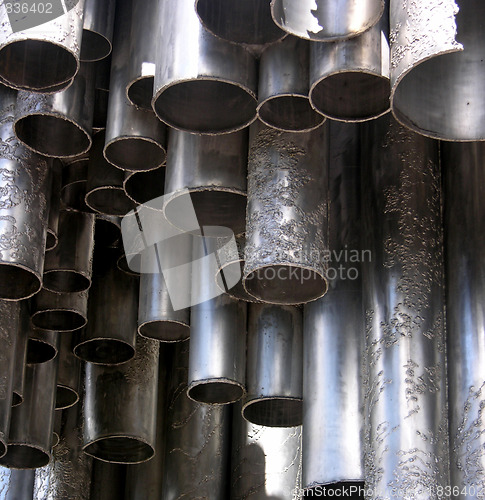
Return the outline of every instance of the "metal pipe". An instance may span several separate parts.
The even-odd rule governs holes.
[[[61,335],[59,343],[59,364],[57,380],[56,405],[56,410],[61,410],[69,408],[73,406],[79,401],[81,385],[81,361],[72,353],[72,339],[70,335]]]
[[[246,240],[243,284],[247,292],[261,301],[279,304],[295,304],[304,303],[322,297],[327,289],[325,253],[328,247],[327,193],[328,189],[328,154],[327,125],[306,133],[292,133],[276,131],[257,122],[251,129],[248,171],[248,203],[246,219]]]
[[[60,441],[60,437],[62,426],[62,410],[57,410],[55,411],[54,420],[53,439],[52,448],[54,448],[58,445]]]
[[[62,176],[61,199],[66,208],[83,212],[91,212],[91,209],[86,205],[85,200],[87,185],[89,157],[82,157],[64,165],[62,171]]]
[[[16,13],[14,7],[9,14],[6,3],[0,11],[0,24],[2,28],[0,32],[0,77],[10,85],[15,88],[41,92],[48,87],[59,86],[68,82],[74,77],[78,71],[83,22],[84,0],[79,0],[75,2],[70,2],[68,11],[59,1],[45,6],[44,10],[51,9],[51,13],[28,15],[22,12]]]
[[[165,184],[165,203],[164,210],[166,218],[178,228],[188,231],[192,229],[186,215],[187,192],[188,190],[200,226],[219,226],[232,229],[236,235],[245,231],[247,156],[247,130],[221,136],[201,135],[172,130],[169,139]]]
[[[72,83],[66,90],[49,94],[38,94],[27,91],[18,91],[14,127],[15,133],[19,140],[33,151],[46,156],[63,158],[74,157],[82,154],[90,150],[94,107],[94,66],[84,63]]]
[[[286,33],[275,24],[271,16],[270,2],[266,0],[250,0],[246,1],[234,0],[195,0],[195,8],[198,16],[205,28],[214,35],[231,42],[242,44],[261,45],[273,43],[285,37]]]
[[[249,311],[247,350],[247,392],[243,403],[242,414],[245,419],[254,424],[272,427],[290,427],[302,425],[303,357],[303,338],[302,309],[297,307],[260,304],[249,304]]]
[[[59,335],[57,331],[42,330],[34,328],[30,328],[28,336],[27,345],[26,363],[31,365],[36,364],[45,363],[50,361],[57,357],[59,346]]]
[[[485,4],[478,0],[467,1],[459,0],[432,0],[424,4],[412,2],[406,3],[399,0],[390,0],[390,26],[392,35],[391,54],[391,108],[396,119],[407,127],[423,135],[450,141],[476,141],[485,139],[485,99],[481,83],[485,75],[485,64],[483,58],[483,48],[485,37],[482,21],[485,15]],[[430,23],[432,13],[432,29]]]
[[[32,500],[34,484],[35,472],[34,470],[18,470],[0,467],[0,500]]]
[[[363,168],[362,177],[363,248],[371,252],[372,260],[363,262],[363,298],[366,326],[364,360],[365,420],[364,433],[365,479],[375,498],[388,498],[393,487],[409,498],[427,498],[437,496],[436,487],[449,484],[448,427],[446,396],[446,369],[444,327],[444,304],[441,202],[441,184],[437,143],[413,133],[396,123],[389,114],[363,126],[362,147]]]
[[[165,165],[154,170],[143,172],[132,172],[127,175],[124,182],[124,189],[127,196],[137,204],[143,204],[164,195],[165,177]]]
[[[58,240],[58,236],[59,216],[61,197],[60,199],[61,183],[61,171],[62,165],[59,160],[54,160],[51,165],[52,179],[51,196],[49,206],[49,211],[45,252],[51,250],[57,246]]]
[[[273,20],[278,26],[287,32],[301,38],[316,41],[331,41],[351,38],[364,32],[376,24],[383,14],[385,0],[317,0],[300,0],[296,2],[292,0],[271,0],[271,7]]]
[[[359,36],[348,40],[326,43],[311,43],[310,48],[310,89],[309,96],[312,107],[330,119],[348,122],[359,122],[374,119],[388,112],[390,108],[390,74],[389,17],[387,7],[385,13],[377,24]]]
[[[102,214],[96,214],[95,233],[95,238],[96,244],[105,247],[115,247],[121,238],[121,217]]]
[[[84,414],[84,452],[99,460],[110,462],[132,464],[144,462],[151,459],[155,453],[159,358],[159,342],[137,336],[136,353],[133,359],[125,363],[110,367],[87,363],[85,383],[86,390]]]
[[[483,155],[485,151],[483,143],[467,144],[442,143],[442,157],[445,184],[445,247],[447,286],[448,366],[448,384],[450,431],[450,451],[451,485],[466,493],[459,498],[478,499],[485,486],[484,422],[482,418],[483,394],[485,383],[485,347],[482,340],[484,322],[482,297],[484,284],[482,271],[484,264],[481,244],[484,237],[481,231],[483,206]]]
[[[267,125],[278,130],[289,131],[308,131],[320,126],[325,119],[321,114],[315,111],[310,104],[309,97],[309,72],[310,44],[306,41],[292,36],[288,37],[276,44],[271,45],[263,51],[260,61],[258,95],[258,118]]]
[[[0,163],[2,175],[0,181],[0,242],[0,299],[19,300],[30,297],[39,291],[42,286],[42,277],[48,217],[49,189],[50,185],[49,164],[45,158],[31,152],[20,144],[15,137],[12,125],[16,99],[16,92],[0,85],[0,107],[2,111],[0,117],[0,126],[1,142]]]
[[[94,246],[94,237],[95,215],[76,211],[64,210],[59,215],[59,241],[57,247],[46,254],[43,278],[43,286],[47,291],[62,293],[82,292],[88,289],[91,283],[92,265]]]
[[[152,107],[160,119],[173,128],[193,132],[215,134],[225,133],[242,129],[248,126],[256,118],[256,101],[257,75],[255,58],[244,48],[219,39],[204,29],[194,9],[194,0],[182,0],[175,2],[164,0],[160,5],[156,37],[158,45]]]
[[[62,332],[71,332],[85,326],[87,322],[88,291],[66,293],[57,293],[42,289],[32,300],[32,324],[36,327],[41,329]]]
[[[27,356],[27,344],[29,332],[30,320],[30,312],[28,308],[27,301],[19,301],[20,311],[19,327],[16,334],[16,339],[15,356],[13,377],[12,384],[12,406],[16,406],[22,403],[24,399],[25,371],[25,368]]]
[[[329,242],[335,256],[330,265],[334,270],[339,265],[341,270],[336,279],[329,279],[329,291],[326,297],[306,305],[304,311],[303,402],[302,487],[314,497],[325,487],[329,497],[332,488],[335,496],[342,491],[351,492],[350,488],[364,488],[363,451],[363,405],[362,382],[363,345],[365,328],[362,306],[361,259],[361,229],[360,130],[357,125],[331,122],[329,127],[330,159]]]
[[[57,360],[55,359],[44,363],[34,364],[27,364],[26,369],[25,399],[22,404],[12,409],[12,414],[7,453],[0,461],[0,465],[17,469],[30,469],[42,467],[48,464],[52,457],[51,452],[53,433],[56,386],[57,366]]]
[[[116,0],[85,0],[82,41],[80,57],[81,61],[90,62],[98,61],[109,56],[112,49],[113,27],[114,28]]]
[[[109,85],[111,65],[111,55],[106,58],[96,63],[95,92],[95,109],[93,121],[93,132],[97,132],[106,128],[107,115],[109,95]]]
[[[92,500],[117,500],[124,499],[125,489],[125,479],[127,466],[119,464],[105,462],[98,460],[93,460],[91,483],[91,487],[89,499]]]

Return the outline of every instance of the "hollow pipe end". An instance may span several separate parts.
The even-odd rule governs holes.
[[[75,356],[84,361],[95,364],[106,365],[117,365],[127,362],[135,356],[135,348],[123,340],[104,338],[92,338],[79,343],[74,347],[73,352]]]
[[[70,387],[58,384],[56,392],[56,403],[55,410],[61,410],[69,408],[75,405],[79,400],[79,395],[77,391]]]
[[[48,465],[52,457],[50,452],[32,444],[20,443],[15,443],[9,442],[7,449],[7,453],[0,459],[0,465],[13,469],[35,469]]]
[[[50,229],[48,229],[47,232],[46,242],[46,246],[45,250],[46,252],[52,250],[57,246],[58,242],[58,237],[56,233]]]
[[[159,168],[165,163],[166,157],[166,151],[161,143],[149,137],[133,136],[128,137],[122,136],[112,140],[105,145],[103,153],[105,159],[112,165],[124,171],[133,172],[148,172]]]
[[[111,41],[100,33],[87,29],[83,29],[80,57],[80,62],[95,62],[103,60],[111,54],[112,48]]]
[[[26,364],[36,364],[45,363],[55,358],[58,352],[55,346],[49,343],[38,338],[28,338],[27,349]]]
[[[130,103],[137,107],[151,111],[153,111],[151,103],[153,95],[154,80],[154,76],[140,76],[129,83],[126,89],[126,96]]]
[[[181,321],[165,319],[167,320],[154,320],[141,323],[138,327],[138,333],[143,337],[167,343],[186,341],[190,336],[190,325]]]
[[[31,297],[38,293],[42,287],[42,278],[40,274],[35,272],[31,269],[19,263],[0,262],[0,299],[10,301],[14,301],[23,300]]]
[[[83,449],[85,453],[101,461],[110,463],[127,464],[136,464],[145,462],[151,459],[155,454],[155,449],[145,440],[139,437],[119,435],[121,436],[113,436],[101,437],[84,445]]]
[[[23,395],[15,391],[13,391],[12,396],[12,407],[15,407],[20,405],[23,401],[24,400]]]
[[[115,216],[123,216],[136,207],[136,203],[129,198],[122,187],[114,186],[104,186],[95,188],[86,193],[85,198],[86,205],[93,211],[101,214]]]
[[[196,402],[214,405],[223,405],[233,403],[242,398],[245,394],[246,390],[243,384],[233,380],[225,378],[214,378],[205,380],[195,381],[189,384],[187,388],[187,394],[189,398]]]
[[[242,409],[242,415],[247,421],[257,425],[272,427],[292,427],[301,425],[303,418],[303,402],[301,398],[284,397],[274,396],[253,398],[245,402]]]

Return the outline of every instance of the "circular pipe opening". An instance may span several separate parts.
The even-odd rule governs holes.
[[[23,396],[17,392],[14,391],[12,394],[12,407],[14,407],[20,405],[23,401]],[[0,454],[1,457],[1,453]],[[1,452],[1,449],[0,451]]]
[[[138,333],[144,337],[160,341],[161,342],[177,342],[187,340],[190,336],[190,325],[172,320],[161,320],[159,321],[148,321],[139,325],[138,329]]]
[[[57,349],[50,344],[39,339],[35,339],[29,338],[27,345],[27,351],[26,364],[38,364],[47,362],[55,358],[57,354]]]
[[[127,89],[127,96],[129,100],[132,104],[141,108],[146,109],[152,111],[152,107],[151,103],[153,95],[154,80],[154,76],[149,76],[145,77],[141,77],[137,79],[130,83]]]
[[[270,397],[251,400],[244,405],[242,412],[244,418],[248,421],[257,425],[273,427],[291,427],[301,425],[303,417],[303,404],[301,399],[284,397]]]
[[[197,402],[209,404],[228,404],[238,401],[245,393],[245,388],[237,382],[226,379],[218,379],[191,383],[186,391],[189,398]]]
[[[47,230],[46,245],[46,251],[50,251],[56,247],[58,242],[58,238],[56,234],[50,229]]]
[[[104,151],[105,158],[113,165],[123,170],[134,171],[147,171],[157,169],[164,163],[166,156],[166,152],[163,147],[152,139],[141,137],[120,137],[107,144]]]
[[[155,452],[152,446],[141,440],[133,437],[123,436],[114,436],[101,438],[91,443],[87,444],[84,448],[85,453],[92,456],[97,459],[107,462],[126,464],[134,464],[143,462],[148,460],[154,456]]]
[[[88,320],[80,312],[72,310],[46,310],[44,311],[38,311],[33,314],[32,318],[32,322],[35,327],[46,330],[65,332],[68,332],[76,330],[85,326]]]
[[[81,292],[87,290],[90,286],[92,280],[78,271],[72,270],[49,270],[44,272],[43,279],[43,287],[47,290],[58,293],[68,293]]]
[[[83,179],[82,181],[78,181],[67,184],[61,189],[61,198],[66,206],[75,210],[85,212],[91,212],[92,210],[87,206],[85,201],[87,181]]]
[[[17,469],[33,469],[43,467],[50,462],[50,455],[45,451],[32,445],[24,444],[9,443],[7,452],[4,457],[0,460],[0,464],[4,465],[7,467]]]
[[[148,202],[163,195],[164,194],[165,176],[165,167],[161,167],[154,170],[146,172],[136,172],[129,175],[125,180],[124,185],[124,189],[128,197],[136,203],[141,204]]]
[[[121,235],[121,228],[114,223],[108,220],[101,218],[97,218],[95,226],[95,242],[99,245],[105,247],[111,247],[120,239]]]
[[[73,351],[76,356],[82,360],[97,364],[103,364],[114,365],[126,362],[133,358],[135,354],[135,349],[127,343],[121,340],[101,338],[96,338],[98,339],[87,340],[77,345]]]
[[[95,188],[86,194],[85,201],[89,208],[95,211],[106,215],[123,216],[131,210],[135,208],[136,204],[129,198],[121,187],[109,186],[103,186],[105,187]]]
[[[232,262],[225,265],[219,270],[216,276],[216,283],[220,290],[232,297],[238,300],[241,300],[247,302],[255,302],[255,298],[248,294],[243,285],[242,279],[239,280],[235,286],[227,290],[225,288],[223,278],[224,274],[231,278],[237,275],[236,273],[240,273],[241,277],[243,275],[244,261],[241,260],[236,262]]]
[[[56,405],[55,409],[57,410],[66,409],[71,407],[75,405],[79,400],[79,396],[77,392],[71,388],[66,386],[58,385],[56,393]]]
[[[90,30],[83,29],[81,48],[80,56],[80,60],[84,62],[93,62],[101,60],[109,56],[112,49],[112,45],[108,39],[100,33]]]
[[[4,300],[22,300],[33,296],[41,289],[42,285],[41,278],[32,271],[18,264],[0,263],[0,298]]]

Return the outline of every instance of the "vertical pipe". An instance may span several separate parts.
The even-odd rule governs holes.
[[[81,61],[91,62],[98,61],[107,57],[111,53],[112,47],[113,28],[115,19],[115,14],[116,0],[85,0],[82,41],[80,57]]]

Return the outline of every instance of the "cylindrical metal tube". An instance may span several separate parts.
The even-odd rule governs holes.
[[[438,497],[436,486],[449,485],[448,428],[446,397],[446,361],[445,357],[443,263],[441,220],[441,184],[437,143],[406,130],[387,115],[364,125],[362,140],[363,163],[362,178],[363,248],[370,252],[372,259],[363,263],[363,299],[366,325],[364,358],[365,420],[365,486],[372,491],[375,498],[390,498],[392,488],[405,492],[405,497],[425,499]]]
[[[327,197],[328,183],[328,145],[326,124],[311,132],[301,133],[278,132],[257,122],[251,130],[248,176],[248,203],[246,221],[246,240],[243,284],[246,290],[254,297],[265,302],[281,304],[298,304],[321,298],[327,291],[325,252],[328,245]]]
[[[34,328],[30,328],[27,344],[26,364],[37,364],[49,362],[57,356],[59,348],[59,335],[57,331],[42,330]]]
[[[244,1],[236,0],[195,0],[196,11],[204,27],[213,34],[228,41],[242,44],[261,45],[276,42],[287,34],[275,24],[271,16],[270,2],[266,0],[248,0]]]
[[[0,24],[2,28],[0,32],[0,77],[10,85],[16,88],[41,92],[47,88],[61,85],[70,81],[76,74],[78,70],[83,24],[83,14],[85,1],[81,0],[68,2],[68,8],[62,1],[56,0],[44,6],[44,12],[39,12],[40,8],[34,13],[29,10],[28,15],[20,8],[17,14],[15,5],[4,2],[0,10]]]
[[[121,238],[121,217],[102,214],[97,214],[95,226],[95,238],[96,244],[102,247],[115,247]]]
[[[158,45],[152,106],[159,118],[173,128],[194,132],[216,134],[239,130],[248,126],[256,118],[256,101],[257,75],[255,58],[244,48],[219,39],[204,29],[194,9],[194,0],[181,0],[174,2],[165,0],[160,4],[156,35]]]
[[[423,135],[450,141],[476,141],[485,139],[485,98],[481,83],[485,76],[485,65],[483,55],[483,47],[485,43],[485,34],[482,21],[485,15],[485,4],[479,0],[431,0],[423,4],[415,2],[407,3],[400,0],[390,0],[390,27],[392,35],[391,52],[391,108],[398,121]]]
[[[326,43],[312,43],[310,47],[310,91],[309,95],[311,104],[317,111],[334,120],[350,122],[359,122],[374,119],[388,112],[390,108],[390,75],[389,18],[387,9],[377,24],[359,36],[348,40]]]
[[[360,137],[360,130],[358,125],[330,122],[330,169],[329,178],[329,242],[335,256],[330,265],[334,268],[338,265],[342,266],[340,276],[330,280],[328,296],[305,306],[304,315],[302,481],[302,487],[315,495],[325,487],[330,497],[330,491],[350,491],[351,486],[364,489],[363,442],[362,354],[365,327],[362,306],[361,262]]]
[[[16,336],[15,358],[14,365],[14,369],[12,385],[12,406],[16,406],[22,403],[24,398],[25,371],[25,367],[27,356],[27,345],[30,323],[30,313],[27,301],[19,302],[20,306],[20,312],[19,327]]]
[[[112,47],[113,28],[114,24],[116,0],[85,0],[82,41],[80,56],[81,61],[93,62],[106,58],[111,53]]]
[[[138,296],[138,279],[120,271],[117,267],[113,251],[107,250],[95,260],[96,271],[93,276],[93,283],[89,293],[88,310],[88,324],[81,334],[73,349],[76,356],[85,361],[102,364],[112,364],[123,363],[131,359],[135,354],[135,344],[137,328]]]
[[[159,345],[156,341],[137,336],[135,357],[126,363],[111,367],[87,363],[85,384],[86,388],[85,402],[84,451],[95,458],[109,462],[130,464],[143,462],[152,458],[155,452],[155,445],[157,422],[157,405],[159,358]]]
[[[111,65],[111,55],[106,58],[96,63],[95,92],[95,109],[93,121],[93,132],[97,132],[106,128],[107,114],[109,95],[109,85]]]
[[[364,32],[377,23],[383,13],[385,0],[328,0],[315,2],[315,0],[271,0],[271,7],[273,20],[281,28],[287,32],[301,38],[317,41],[328,41],[351,38]]]
[[[289,36],[279,43],[271,45],[262,53],[259,71],[258,102],[258,118],[272,128],[285,131],[306,131],[316,128],[322,124],[325,118],[314,110],[310,104],[309,97],[309,69],[310,43],[295,37]]]
[[[0,467],[0,500],[32,500],[33,494],[35,474],[35,470],[18,470]]]
[[[93,145],[90,153],[85,201],[88,207],[96,212],[108,215],[124,216],[128,212],[137,206],[124,192],[123,185],[126,176],[125,172],[109,163],[103,156],[103,149],[105,140],[105,136],[104,132],[99,132],[93,138]]]
[[[57,380],[56,410],[69,408],[76,404],[79,400],[80,394],[81,372],[81,361],[72,353],[72,339],[70,335],[60,336],[59,347],[59,364]]]
[[[52,448],[54,448],[59,444],[62,425],[62,410],[57,410],[55,411],[54,420],[53,439]]]
[[[166,168],[163,166],[154,170],[143,172],[132,172],[127,175],[124,182],[124,189],[127,196],[137,204],[143,204],[148,202],[163,195],[164,193]]]
[[[88,291],[68,293],[57,293],[42,289],[32,300],[32,322],[34,326],[41,329],[62,332],[71,332],[85,326],[87,322]]]
[[[163,473],[163,494],[161,498],[165,500],[174,500],[182,498],[209,498],[213,500],[227,500],[228,477],[230,460],[230,443],[231,415],[229,406],[198,404],[188,398],[186,390],[187,384],[188,354],[189,346],[185,343],[179,343],[174,346],[173,365],[169,385],[167,416],[167,433],[165,459],[165,467]]]
[[[183,230],[192,230],[191,221],[187,221],[187,192],[188,190],[200,226],[220,226],[232,229],[236,235],[245,231],[247,156],[247,130],[221,136],[198,135],[179,131],[170,131],[165,182],[165,215],[171,223]]]
[[[247,394],[244,399],[242,414],[245,419],[257,425],[273,427],[289,427],[301,425],[302,421],[303,361],[303,340],[302,309],[294,306],[281,306],[262,304],[249,304],[249,313],[247,348]]]
[[[98,460],[93,460],[90,495],[88,500],[117,500],[124,499],[125,489],[125,479],[127,466],[119,464],[105,462]]]
[[[17,337],[20,329],[20,306],[18,302],[13,302],[0,300],[0,382],[0,458],[6,454],[11,419],[13,390],[13,385],[15,366]]]
[[[241,405],[237,404],[233,412],[231,474],[231,500],[249,499],[254,500],[265,500],[269,499],[288,500],[298,499],[301,483],[301,476],[302,430],[301,426],[288,428],[274,428],[260,426],[250,423],[241,416]]]
[[[15,110],[16,92],[0,85],[0,108],[2,109],[0,131],[1,137],[0,168],[1,172],[0,187],[0,299],[19,300],[30,297],[39,291],[42,286],[42,277],[48,218],[48,210],[50,179],[48,162],[40,156],[31,152],[17,141],[12,127],[13,117]]]
[[[53,435],[57,366],[57,359],[45,363],[35,364],[28,364],[26,368],[25,398],[22,404],[12,409],[12,414],[7,453],[0,461],[0,465],[20,469],[29,469],[42,467],[48,464],[51,458],[51,450]]]
[[[110,85],[104,156],[110,163],[123,170],[134,171],[145,171],[158,168],[164,163],[166,156],[165,146],[166,136],[166,127],[155,115],[152,109],[140,109],[130,103],[126,95],[126,87],[129,80],[129,66],[130,62],[127,56],[130,51],[130,46],[133,42],[127,35],[133,23],[140,23],[132,15],[132,0],[119,4],[116,18],[115,41],[111,68]],[[143,2],[143,9],[147,9],[151,6]],[[138,29],[147,30],[148,26],[138,26]],[[146,35],[153,36],[153,32]]]
[[[483,407],[483,390],[485,386],[485,347],[483,343],[484,313],[484,265],[483,250],[484,233],[480,230],[484,222],[483,189],[485,144],[444,144],[442,146],[442,162],[445,180],[445,246],[447,281],[448,368],[451,468],[451,484],[468,493],[459,498],[476,499],[485,488],[485,462],[484,443],[485,429],[482,417]]]
[[[62,172],[62,176],[61,199],[66,208],[83,212],[91,212],[91,209],[86,205],[85,200],[87,184],[89,158],[85,156],[64,165]]]
[[[91,285],[92,262],[94,247],[94,237],[95,215],[76,211],[62,210],[59,216],[59,241],[57,247],[46,254],[43,278],[43,287],[47,290],[60,293],[81,292],[87,290]]]
[[[51,165],[52,179],[51,196],[49,206],[49,211],[47,232],[46,241],[46,252],[55,248],[58,242],[58,235],[59,217],[61,198],[61,171],[62,165],[59,160],[54,160]]]
[[[92,65],[83,64],[69,88],[60,92],[49,94],[37,94],[26,91],[19,91],[16,105],[14,129],[19,140],[32,150],[45,156],[65,158],[77,156],[89,150],[92,142],[91,138],[94,108],[94,78],[95,74]]]

